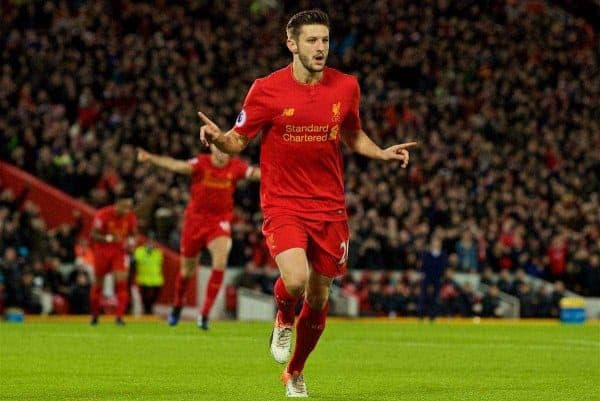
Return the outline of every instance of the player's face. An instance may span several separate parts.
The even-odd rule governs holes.
[[[300,33],[296,42],[298,56],[302,64],[310,73],[321,72],[325,66],[329,49],[329,29],[323,25],[305,25],[300,28]]]

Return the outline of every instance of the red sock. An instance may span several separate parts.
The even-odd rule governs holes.
[[[181,272],[181,270],[179,270],[176,277],[175,286],[175,295],[174,299],[173,306],[177,308],[181,308],[183,304],[183,298],[187,288],[191,276],[184,277]]]
[[[129,298],[128,285],[127,281],[118,281],[115,286],[116,290],[117,300],[118,302],[116,312],[117,317],[122,317],[126,311],[128,306]]]
[[[287,326],[293,326],[295,318],[295,310],[297,301],[301,298],[302,294],[294,296],[289,293],[285,287],[283,280],[279,276],[274,286],[274,296],[278,311],[277,318],[278,323]]]
[[[306,361],[309,355],[315,347],[321,335],[325,328],[326,319],[329,308],[328,302],[322,310],[315,310],[311,308],[305,300],[301,313],[298,319],[296,330],[297,330],[295,348],[291,359],[287,368],[287,373],[302,372]]]
[[[201,312],[202,316],[208,316],[220,289],[221,285],[223,281],[224,274],[224,270],[220,269],[212,268],[210,276],[207,285],[205,295],[203,307]]]
[[[100,305],[102,293],[103,286],[97,283],[94,283],[91,288],[90,293],[90,311],[93,316],[98,316],[100,312]]]

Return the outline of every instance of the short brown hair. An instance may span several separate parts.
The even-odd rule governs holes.
[[[319,9],[313,9],[309,10],[302,11],[292,16],[287,24],[286,29],[289,36],[296,38],[298,37],[300,32],[300,28],[304,25],[324,25],[329,29],[329,18],[326,13]]]

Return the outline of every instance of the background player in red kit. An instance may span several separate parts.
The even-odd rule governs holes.
[[[138,149],[138,161],[148,161],[155,165],[178,173],[191,175],[190,199],[185,211],[180,244],[181,266],[176,279],[174,303],[168,319],[170,325],[176,325],[180,317],[185,292],[189,281],[195,270],[199,254],[206,247],[211,255],[212,269],[206,288],[204,302],[198,318],[198,326],[208,330],[208,316],[221,286],[231,246],[231,234],[230,223],[233,216],[233,196],[237,182],[244,179],[260,180],[260,170],[247,164],[238,158],[232,158],[211,145],[211,155],[202,154],[188,161],[179,160],[169,157],[152,154],[142,149]]]
[[[293,354],[282,376],[287,396],[306,397],[307,391],[302,372],[307,358],[316,345],[324,329],[328,306],[329,289],[333,278],[346,272],[349,236],[345,205],[341,140],[358,153],[374,159],[400,161],[405,168],[409,160],[407,148],[417,144],[413,142],[382,149],[372,142],[361,128],[359,113],[360,90],[356,78],[325,66],[329,45],[329,17],[320,10],[309,10],[294,15],[287,24],[287,46],[293,55],[292,64],[264,78],[256,80],[249,92],[233,129],[225,133],[203,113],[198,114],[205,123],[199,131],[204,142],[213,144],[226,153],[233,154],[239,153],[256,134],[262,131],[261,160],[261,203],[264,215],[263,231],[281,273],[274,290],[278,311],[271,339],[271,352],[278,362],[285,363],[289,357],[295,305],[304,292],[305,301],[296,325],[296,340]]]
[[[122,317],[125,312],[129,302],[128,280],[129,268],[129,256],[126,249],[129,245],[127,242],[133,239],[137,232],[137,220],[135,215],[132,211],[133,201],[131,194],[120,195],[115,204],[99,209],[94,216],[91,234],[95,278],[90,294],[91,311],[92,315],[91,325],[97,324],[100,310],[100,304],[105,275],[112,272],[114,274],[115,288],[118,303],[116,313],[116,323],[120,325],[124,324]]]

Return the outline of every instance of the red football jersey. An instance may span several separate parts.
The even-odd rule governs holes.
[[[135,234],[137,227],[137,218],[133,212],[128,212],[121,216],[117,215],[114,205],[110,205],[98,210],[94,216],[93,223],[93,227],[104,234],[110,234],[121,239],[124,242],[118,243],[106,243],[96,242],[96,245],[117,246],[121,247],[128,236]]]
[[[340,146],[341,131],[357,132],[361,127],[359,113],[360,90],[356,78],[330,68],[325,68],[321,81],[311,85],[300,83],[292,76],[292,66],[290,65],[264,78],[255,81],[247,96],[234,128],[240,134],[252,139],[262,130],[261,159],[261,203],[265,216],[288,214],[299,215],[309,219],[333,221],[346,219],[343,173],[343,161]]]
[[[202,154],[188,161],[192,167],[190,196],[190,200],[186,209],[186,214],[202,215],[205,219],[222,220],[230,221],[233,216],[233,196],[237,182],[245,178],[248,172],[249,165],[238,158],[232,158],[225,166],[219,167],[215,166],[211,161],[211,156],[206,154]]]

